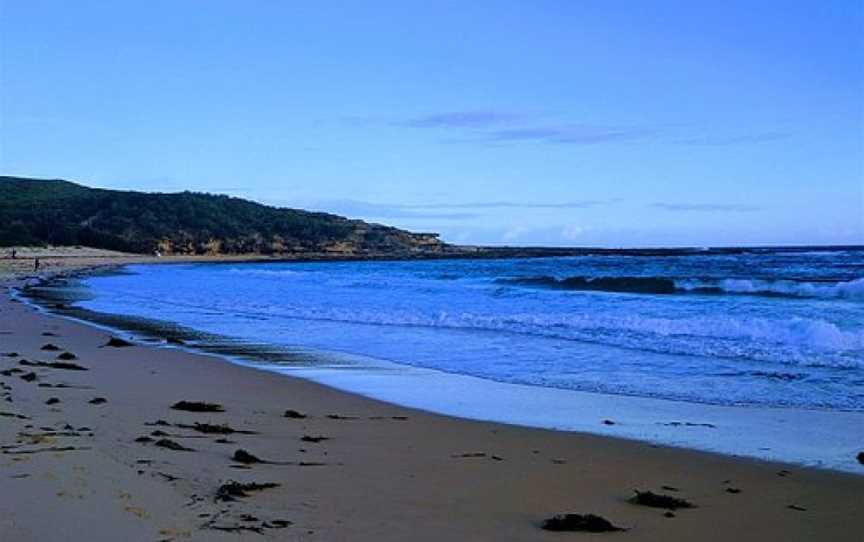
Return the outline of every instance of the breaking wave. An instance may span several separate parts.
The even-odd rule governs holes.
[[[723,295],[745,295],[857,300],[864,300],[864,278],[849,281],[827,282],[814,282],[783,279],[775,280],[747,279],[683,279],[660,277],[589,277],[577,276],[560,279],[549,276],[499,279],[497,283],[564,290],[654,294],[676,294],[689,293]]]

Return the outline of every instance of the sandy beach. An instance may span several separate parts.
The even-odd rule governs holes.
[[[0,447],[0,476],[4,481],[0,510],[0,541],[227,540],[389,540],[547,541],[605,538],[638,541],[717,540],[854,541],[864,532],[864,476],[733,458],[618,439],[470,421],[411,410],[340,392],[311,382],[234,365],[222,359],[154,343],[120,347],[106,346],[112,335],[104,330],[41,312],[12,298],[11,291],[21,280],[7,273],[0,302]],[[625,530],[601,534],[547,532],[539,527],[545,518],[564,513],[597,514]],[[48,271],[149,259],[92,253],[42,257]],[[631,503],[635,490],[652,491],[688,501],[695,506],[673,511]],[[220,412],[191,412],[171,407],[182,400],[220,405]],[[248,489],[242,497],[232,481],[270,486]]]

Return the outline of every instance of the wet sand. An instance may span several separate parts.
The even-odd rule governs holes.
[[[860,540],[864,531],[864,476],[740,459],[590,435],[525,428],[457,419],[398,407],[333,390],[314,383],[234,365],[219,358],[147,344],[108,348],[109,332],[37,311],[0,293],[0,477],[0,541],[233,540],[412,541],[441,540],[496,541],[607,539],[634,541],[751,540],[769,541]],[[599,514],[627,531],[599,534],[547,532],[539,527],[544,519],[559,513]],[[673,511],[628,503],[636,488],[687,499],[697,507]],[[232,497],[219,487],[231,481],[279,485],[249,492],[247,497]],[[170,408],[182,400],[219,404],[224,412],[190,412]],[[232,459],[241,448],[269,463],[247,464]],[[224,426],[243,432],[227,434],[204,433]],[[75,359],[57,359],[64,352],[74,353]],[[306,417],[284,417],[288,409]]]

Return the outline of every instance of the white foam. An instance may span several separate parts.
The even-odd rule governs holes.
[[[658,399],[610,395],[496,382],[464,375],[457,375],[426,369],[410,368],[396,364],[385,364],[380,367],[368,370],[321,368],[302,368],[268,367],[272,371],[313,380],[340,389],[405,406],[461,417],[519,425],[599,434],[714,452],[861,473],[864,469],[855,459],[864,438],[864,412],[844,412],[797,409],[706,405]],[[603,425],[603,419],[613,419],[616,425]]]
[[[830,299],[835,298],[853,300],[864,300],[864,277],[850,281],[830,283],[784,280],[734,279],[712,280],[689,279],[676,281],[676,287],[686,291],[715,288],[725,292],[738,294],[767,295],[781,295],[797,297]]]

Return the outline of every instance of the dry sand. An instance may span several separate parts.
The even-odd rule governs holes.
[[[864,477],[741,459],[601,437],[462,420],[406,409],[333,390],[317,384],[235,365],[215,357],[145,344],[122,348],[103,347],[110,335],[94,327],[41,313],[0,293],[0,353],[17,355],[0,357],[0,467],[0,541],[299,540],[342,541],[548,541],[605,539],[627,541],[859,541],[864,539]],[[628,531],[604,534],[550,533],[538,528],[544,518],[562,512],[600,514]],[[699,506],[665,517],[665,510],[634,505],[627,501],[638,487],[688,499]],[[280,484],[232,501],[216,501],[218,487],[230,480]],[[225,407],[222,413],[195,413],[173,410],[170,405],[182,400],[213,402]],[[51,362],[67,350],[86,371],[22,365],[21,360]],[[205,435],[186,427],[196,423],[227,424],[253,434]],[[279,464],[242,465],[231,459],[238,448]],[[177,451],[155,446],[163,437],[195,451]],[[284,418],[286,409],[301,411],[305,419]],[[87,265],[117,262],[89,257]],[[303,436],[328,438],[317,442],[303,441]],[[61,348],[57,351],[41,349],[48,342]],[[38,379],[29,381],[20,378],[32,372]],[[238,527],[257,530],[222,531]],[[99,396],[108,402],[91,404]],[[172,425],[152,425],[160,419]],[[153,441],[135,442],[144,435]]]

